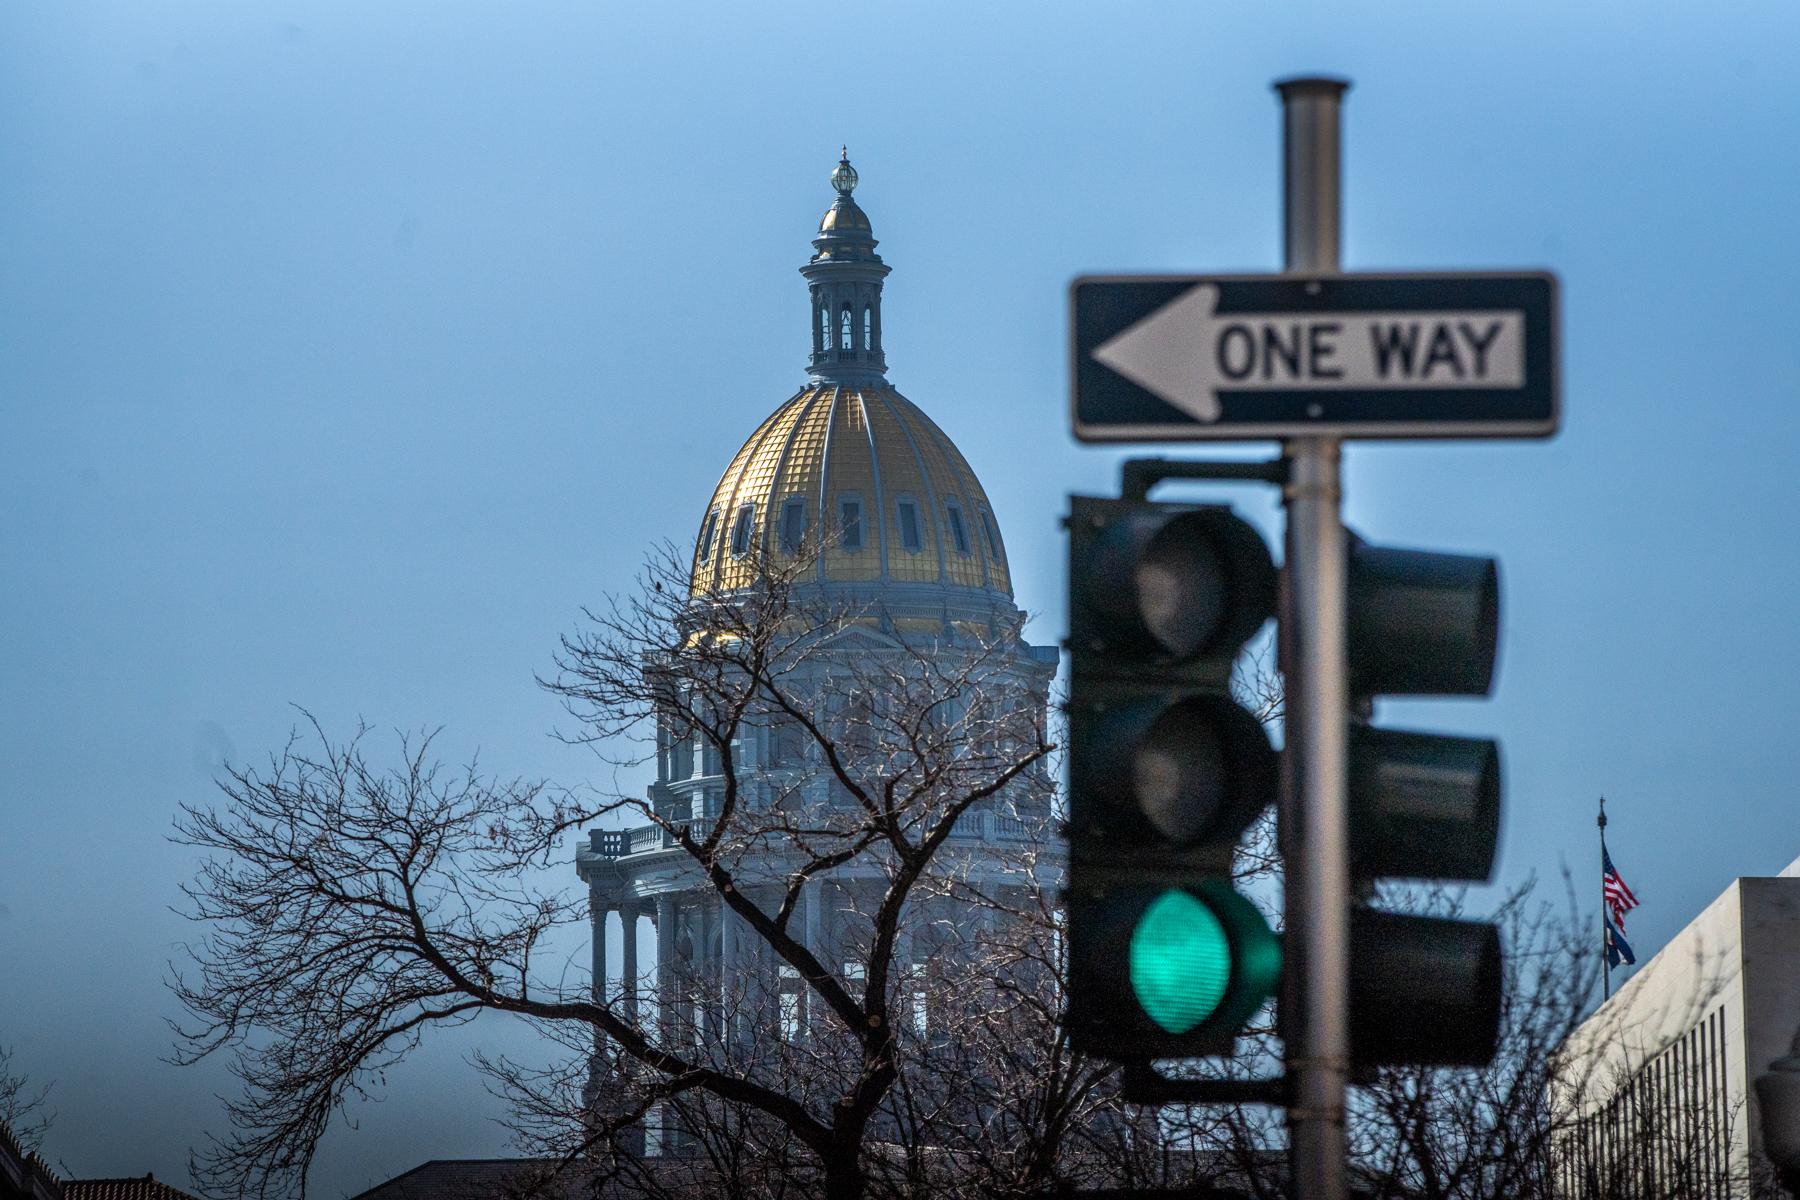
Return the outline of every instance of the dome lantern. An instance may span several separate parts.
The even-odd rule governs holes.
[[[858,183],[858,174],[850,163],[847,156],[847,146],[842,148],[840,160],[831,175],[831,182],[841,197],[849,197]]]
[[[885,358],[881,344],[881,283],[890,269],[876,253],[870,220],[851,195],[860,180],[844,149],[830,179],[837,196],[823,217],[813,243],[816,252],[801,271],[808,281],[811,300],[811,352],[808,371],[814,382],[857,385],[885,382]]]

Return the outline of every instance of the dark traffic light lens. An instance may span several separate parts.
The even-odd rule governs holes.
[[[1183,695],[1164,693],[1113,705],[1093,705],[1072,711],[1071,785],[1075,798],[1073,824],[1109,844],[1137,846],[1143,841],[1183,849],[1210,841],[1231,843],[1274,798],[1278,760],[1259,721],[1227,697],[1208,693]]]
[[[1214,638],[1230,597],[1225,572],[1206,522],[1191,514],[1168,519],[1148,542],[1138,560],[1134,573],[1140,621],[1164,651],[1177,658],[1188,658],[1205,648]]]
[[[1207,705],[1184,701],[1165,709],[1137,744],[1131,760],[1132,785],[1140,810],[1162,836],[1178,844],[1187,845],[1207,833],[1225,804],[1229,783],[1226,758],[1217,732],[1212,724],[1215,714]]]
[[[1273,611],[1276,575],[1266,546],[1254,528],[1225,509],[1174,509],[1164,506],[1134,506],[1112,515],[1087,517],[1092,533],[1079,540],[1071,564],[1072,597],[1077,605],[1071,624],[1082,633],[1082,649],[1187,661],[1206,654],[1230,655],[1252,636]]]

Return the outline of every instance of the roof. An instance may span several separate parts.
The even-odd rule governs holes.
[[[33,1150],[28,1149],[9,1125],[0,1120],[0,1196],[8,1200],[18,1197],[28,1200],[53,1200],[62,1195],[62,1183],[46,1161]]]
[[[834,203],[821,220],[820,231],[871,231],[871,224],[868,217],[854,201],[845,196]]]
[[[153,1174],[137,1177],[70,1180],[63,1184],[64,1200],[195,1200],[192,1194],[155,1179]]]
[[[568,1167],[561,1159],[541,1158],[432,1160],[359,1194],[352,1200],[622,1200],[644,1194],[638,1174],[652,1179],[659,1190],[671,1189],[682,1194],[714,1195],[717,1174],[707,1159],[647,1157],[635,1160],[625,1172],[605,1178],[596,1191],[583,1166]]]
[[[431,1160],[359,1194],[354,1200],[486,1200],[497,1197],[532,1194],[559,1199],[567,1194],[567,1189],[532,1188],[548,1175],[557,1160],[515,1158],[502,1159]]]
[[[762,422],[730,461],[700,519],[692,578],[695,592],[731,590],[754,582],[755,551],[776,557],[783,553],[784,511],[794,505],[806,538],[816,540],[822,528],[832,535],[817,567],[820,581],[903,586],[916,584],[972,590],[1010,599],[1012,593],[1004,543],[985,491],[955,444],[915,405],[886,384],[860,386],[814,383],[804,388]]]

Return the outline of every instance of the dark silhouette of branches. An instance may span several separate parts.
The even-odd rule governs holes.
[[[14,1068],[14,1047],[0,1045],[0,1125],[9,1129],[21,1148],[27,1152],[36,1151],[57,1115],[47,1106],[52,1084],[35,1087],[27,1074]]]
[[[367,1095],[432,1031],[500,1011],[531,1021],[570,1052],[570,1065],[548,1071],[490,1059],[479,1063],[513,1104],[516,1128],[532,1147],[622,1175],[620,1132],[655,1109],[690,1127],[726,1179],[814,1178],[826,1195],[856,1196],[893,1185],[895,1154],[876,1148],[955,1120],[993,1120],[998,1137],[1067,1120],[1092,1085],[1060,1081],[1026,1106],[993,1099],[1002,1072],[1042,1074],[1021,1033],[1067,1057],[1055,1036],[1054,952],[1046,943],[1013,954],[1029,959],[1031,985],[993,983],[998,934],[1051,883],[1046,716],[1016,667],[1017,628],[930,642],[895,639],[845,655],[838,643],[881,618],[806,590],[804,561],[761,562],[757,586],[709,597],[688,595],[685,560],[670,552],[653,559],[638,590],[595,611],[562,643],[554,676],[544,680],[578,724],[564,734],[615,767],[642,761],[627,741],[664,731],[709,755],[723,784],[714,810],[702,819],[626,793],[497,780],[438,762],[432,734],[402,737],[392,766],[374,762],[366,728],[338,741],[313,721],[261,769],[229,768],[218,805],[184,807],[176,836],[207,855],[185,895],[205,934],[171,975],[191,1020],[178,1030],[180,1062],[226,1052],[242,1088],[227,1110],[232,1127],[197,1158],[196,1177],[217,1194],[269,1196],[301,1192],[320,1136],[350,1100]],[[589,921],[585,899],[538,883],[571,832],[624,815],[656,826],[743,935],[758,968],[731,980],[679,963],[665,964],[681,1010],[645,1014],[550,971],[546,948],[560,931]],[[971,814],[1016,823],[1017,881],[995,890],[993,862],[979,875],[951,837]],[[805,768],[754,780],[739,768],[743,745],[777,724]],[[986,1023],[1012,1059],[951,1068],[948,1021],[968,1032]],[[745,1037],[770,1023],[776,977],[803,992],[806,1038]],[[584,1110],[575,1094],[596,1034],[615,1107],[602,1116]],[[809,943],[794,919],[807,896],[827,897],[843,911],[831,947]],[[1030,1018],[1030,1028],[947,1006],[955,990]],[[971,923],[952,914],[985,903],[999,920]],[[1041,907],[1030,923],[1043,940],[1055,922]],[[946,1069],[907,1070],[928,1053]],[[1021,1178],[1049,1177],[1028,1163],[1011,1168]]]

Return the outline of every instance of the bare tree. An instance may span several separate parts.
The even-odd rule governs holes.
[[[759,561],[755,586],[723,595],[689,596],[685,557],[667,553],[651,562],[640,590],[597,611],[564,643],[546,683],[579,722],[569,735],[616,768],[641,762],[640,744],[660,726],[716,755],[724,790],[710,816],[674,810],[621,790],[561,789],[440,766],[429,736],[403,738],[396,766],[372,764],[365,729],[337,742],[316,725],[258,770],[231,768],[220,805],[185,807],[177,836],[207,854],[188,890],[191,915],[207,928],[173,983],[194,1020],[181,1031],[184,1060],[228,1052],[244,1088],[229,1110],[232,1127],[197,1162],[198,1177],[218,1193],[265,1196],[301,1190],[319,1138],[347,1101],[368,1091],[431,1030],[501,1011],[529,1020],[570,1051],[561,1068],[484,1060],[527,1142],[600,1178],[644,1176],[624,1133],[653,1112],[672,1119],[731,1192],[773,1195],[776,1178],[835,1197],[903,1193],[984,1164],[1003,1194],[1030,1194],[1064,1177],[1073,1133],[1116,1119],[1097,1098],[1108,1070],[1070,1055],[1058,1027],[1059,922],[1048,892],[1057,879],[1045,712],[1018,669],[1018,629],[1003,624],[842,654],[842,641],[885,615],[808,589],[805,558]],[[545,870],[562,866],[568,832],[625,816],[657,825],[745,937],[756,966],[728,978],[702,964],[658,963],[669,984],[655,1004],[628,1003],[561,979],[545,959],[556,936],[589,920],[583,901],[541,881]],[[1017,856],[1010,874],[978,870],[953,834],[975,814],[1015,824]],[[743,745],[773,729],[792,741],[803,770],[754,777],[737,769]],[[803,937],[795,917],[807,896],[828,896],[838,913],[825,946]],[[577,1099],[590,1055],[597,1055],[609,1099],[601,1112]],[[784,1038],[759,1034],[799,1020]]]

